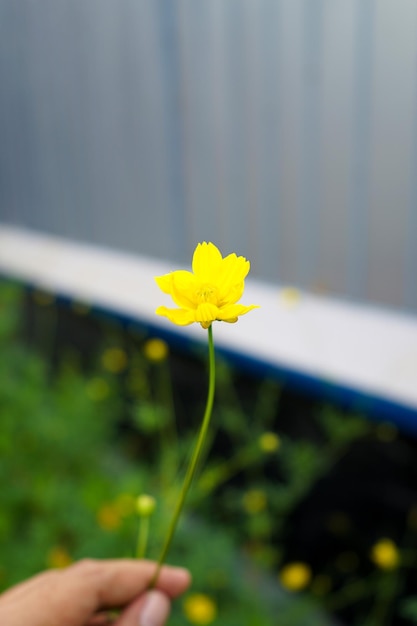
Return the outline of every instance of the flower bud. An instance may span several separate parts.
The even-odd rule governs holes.
[[[155,498],[149,495],[145,494],[141,494],[136,501],[136,511],[140,517],[150,517],[153,513],[156,507],[156,502]]]

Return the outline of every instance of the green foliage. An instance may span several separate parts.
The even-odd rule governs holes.
[[[409,619],[413,624],[417,624],[417,596],[411,596],[405,599],[404,599],[401,605],[401,613],[403,617]]]
[[[148,553],[150,557],[157,558],[182,475],[178,467],[178,450],[172,454],[172,437],[177,436],[167,418],[172,410],[171,402],[151,402],[149,385],[141,385],[139,395],[129,397],[130,435],[122,436],[120,429],[121,409],[120,400],[126,380],[108,373],[98,366],[89,374],[83,374],[66,360],[53,372],[44,358],[30,350],[18,340],[18,308],[21,298],[21,289],[8,287],[1,290],[0,327],[2,331],[0,358],[0,478],[2,487],[0,498],[0,588],[5,588],[45,568],[65,565],[70,561],[86,556],[98,558],[133,556],[139,522],[134,511],[134,498],[141,492],[152,492],[158,501],[157,512],[153,518]],[[221,624],[270,624],[272,615],[258,587],[241,578],[238,560],[239,554],[235,541],[226,529],[212,526],[192,514],[185,514],[180,524],[175,544],[169,560],[190,567],[193,573],[193,591],[205,592],[217,604]],[[157,461],[135,455],[151,443],[158,450]],[[180,603],[174,609],[171,624],[184,624],[184,615]],[[139,437],[139,447],[132,453],[131,438]],[[188,447],[193,436],[184,437]]]
[[[133,504],[139,493],[153,494],[158,504],[152,519],[147,555],[157,559],[201,417],[205,393],[205,377],[201,386],[201,396],[192,404],[193,383],[186,389],[185,400],[176,397],[170,361],[150,362],[143,351],[144,335],[106,326],[98,350],[90,348],[88,367],[80,367],[83,355],[73,348],[56,358],[54,347],[58,307],[51,298],[40,298],[41,305],[34,315],[43,353],[29,348],[18,327],[24,292],[19,286],[0,284],[0,590],[47,567],[60,566],[84,556],[99,558],[134,556],[139,523]],[[278,572],[287,559],[286,534],[296,511],[357,439],[369,436],[371,425],[361,417],[341,415],[333,408],[323,407],[315,416],[318,438],[295,436],[280,429],[278,409],[283,389],[275,380],[265,379],[249,392],[240,393],[234,369],[219,359],[216,403],[206,456],[191,492],[168,560],[189,567],[193,574],[193,593],[205,593],[217,607],[217,616],[212,623],[227,626],[302,626],[323,626],[332,622],[324,607],[349,605],[349,592],[344,595],[343,585],[332,595],[317,592],[329,573],[317,571],[310,590],[293,593],[278,582]],[[180,600],[175,606],[171,622],[174,626],[190,622]],[[403,612],[415,620],[415,598],[403,604]],[[359,584],[354,599],[373,592]]]

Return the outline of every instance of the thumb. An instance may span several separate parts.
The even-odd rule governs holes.
[[[170,600],[166,594],[158,590],[152,590],[142,595],[139,599],[126,608],[115,623],[114,626],[163,626],[168,618],[171,610],[171,604]]]

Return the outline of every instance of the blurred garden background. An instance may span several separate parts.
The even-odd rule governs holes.
[[[380,310],[395,324],[405,322],[410,339],[407,352],[390,364],[392,375],[417,390],[417,37],[417,4],[411,0],[117,0],[0,0],[0,586],[1,590],[44,568],[63,567],[81,557],[134,556],[139,522],[135,504],[138,494],[151,493],[158,503],[150,527],[148,557],[157,559],[204,407],[207,382],[207,358],[204,342],[188,341],[110,303],[106,308],[85,291],[83,296],[46,285],[41,272],[11,271],[10,248],[2,250],[3,234],[11,230],[52,236],[59,262],[59,240],[97,247],[112,259],[115,252],[166,261],[175,269],[187,267],[197,241],[213,241],[224,253],[235,252],[251,260],[251,276],[278,297],[278,287],[291,317],[307,294],[353,307],[368,320]],[[296,384],[301,378],[285,375],[295,364],[279,362],[279,368],[253,367],[253,353],[234,360],[220,345],[213,426],[208,447],[168,560],[192,569],[193,588],[174,608],[171,624],[221,624],[225,626],[402,626],[417,623],[417,405],[412,394],[398,399],[398,412],[407,412],[407,423],[396,418],[396,403],[384,412],[378,398],[346,403],[318,373],[315,387]],[[74,265],[72,281],[110,286],[116,275]],[[257,333],[270,333],[272,343],[280,343],[280,327],[263,325],[261,316]],[[25,266],[41,268],[41,255],[26,251]],[[146,287],[138,280],[138,291],[126,300],[146,299]],[[342,315],[334,336],[345,334]]]

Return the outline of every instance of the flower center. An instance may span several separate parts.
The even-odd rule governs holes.
[[[195,293],[196,299],[199,304],[209,302],[207,303],[216,304],[217,302],[217,288],[210,284],[203,284],[197,289]]]

